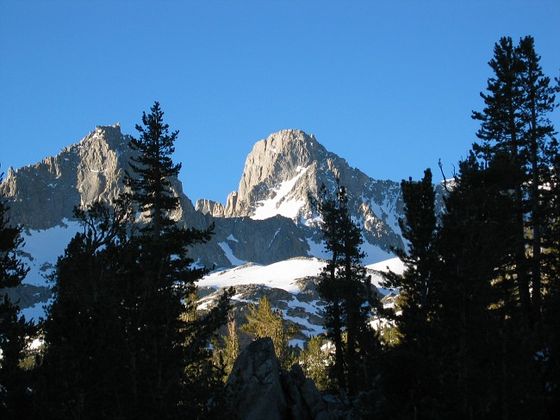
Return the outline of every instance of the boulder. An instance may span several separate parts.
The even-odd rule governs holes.
[[[289,372],[282,370],[275,354],[271,338],[263,338],[252,342],[239,356],[235,363],[226,385],[226,394],[232,409],[241,420],[282,420],[287,419],[310,420],[327,420],[333,418],[315,385],[311,379],[306,378],[300,366],[295,363]]]
[[[261,420],[265,419],[276,420],[286,419],[288,415],[288,407],[281,381],[281,369],[275,354],[271,338],[263,338],[253,342],[240,354],[235,363],[226,385],[226,394],[233,410],[241,420]]]

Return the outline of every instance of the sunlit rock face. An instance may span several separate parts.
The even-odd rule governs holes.
[[[127,157],[127,138],[121,134],[119,125],[109,127],[98,127],[79,142],[64,149],[57,156],[44,158],[41,162],[15,170],[10,169],[5,180],[0,186],[0,193],[10,201],[12,222],[23,224],[27,229],[47,229],[59,223],[65,218],[72,218],[74,206],[81,204],[86,205],[96,200],[111,201],[118,194],[122,180],[122,169]]]
[[[77,143],[67,147],[54,157],[47,157],[41,162],[15,170],[10,169],[5,180],[0,185],[0,192],[10,203],[12,222],[22,224],[29,229],[47,229],[73,217],[74,206],[86,207],[95,201],[112,202],[123,190],[123,182],[125,171],[129,171],[128,162],[132,154],[128,144],[130,137],[122,134],[119,124],[112,126],[99,126]],[[194,225],[203,223],[203,217],[196,213],[191,201],[183,194],[182,185],[176,178],[171,180],[173,194],[180,198],[180,206],[172,216],[176,220],[189,220]]]
[[[256,143],[247,158],[237,193],[231,193],[226,204],[224,214],[229,217],[235,216],[240,217],[244,216],[259,220],[279,215],[292,219],[296,224],[316,228],[319,222],[318,215],[312,204],[313,199],[317,199],[320,189],[323,185],[331,192],[335,192],[338,184],[347,188],[350,209],[354,220],[364,227],[364,239],[372,246],[386,251],[403,245],[398,220],[403,214],[403,205],[398,182],[374,180],[358,169],[352,167],[343,159],[325,149],[313,135],[309,135],[300,130],[282,130]],[[311,236],[316,242],[320,239],[313,228]]]
[[[204,199],[198,199],[195,205],[195,209],[203,214],[208,214],[214,217],[225,217],[225,210],[224,206],[220,203],[216,202],[212,200]]]

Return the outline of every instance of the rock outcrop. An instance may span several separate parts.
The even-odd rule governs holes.
[[[334,417],[328,410],[327,405],[321,396],[315,384],[310,378],[306,378],[300,365],[294,364],[288,373],[284,373],[283,380],[284,390],[288,397],[290,412],[289,419],[302,419],[325,420],[333,419]]]
[[[260,420],[264,419],[273,420],[295,419],[308,420],[315,419],[326,420],[331,418],[326,406],[313,382],[305,377],[299,365],[294,365],[290,372],[282,371],[275,354],[271,338],[264,338],[252,342],[239,356],[227,381],[226,392],[233,411],[237,414],[238,418],[245,420]]]
[[[309,246],[306,240],[307,231],[297,227],[290,219],[280,216],[276,216],[265,220],[255,220],[248,218],[214,218],[215,226],[215,237],[211,240],[217,243],[224,249],[227,245],[238,259],[247,262],[255,262],[259,264],[268,264],[286,259],[308,255]]]
[[[220,203],[216,202],[212,200],[204,199],[198,199],[195,205],[195,209],[205,215],[210,215],[214,217],[225,217],[225,210],[224,206]]]

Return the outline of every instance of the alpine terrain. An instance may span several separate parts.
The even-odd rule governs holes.
[[[404,247],[398,220],[404,215],[399,182],[373,179],[321,145],[314,136],[299,130],[281,130],[256,143],[246,159],[238,190],[229,194],[225,203],[202,199],[193,204],[183,192],[181,181],[172,179],[172,190],[180,200],[180,206],[172,217],[186,226],[203,228],[215,223],[215,233],[211,241],[203,246],[195,247],[192,252],[199,265],[213,268],[213,272],[199,283],[201,298],[199,309],[204,309],[222,287],[235,285],[237,292],[234,301],[241,305],[253,301],[266,294],[276,308],[281,309],[287,319],[297,323],[306,336],[321,330],[320,303],[314,286],[316,277],[323,264],[322,258],[326,257],[319,228],[320,219],[313,203],[323,185],[332,192],[337,188],[337,181],[346,187],[352,216],[363,228],[365,264],[374,264],[377,269],[387,266],[383,261],[393,258],[392,248]],[[128,148],[129,137],[121,132],[119,125],[98,127],[77,143],[67,147],[54,157],[47,157],[41,162],[15,170],[10,168],[0,187],[0,193],[8,199],[11,221],[24,227],[25,246],[22,253],[30,270],[23,285],[9,293],[19,299],[25,315],[38,319],[43,313],[43,308],[50,295],[48,280],[50,271],[70,239],[81,228],[72,216],[74,206],[86,206],[98,200],[112,202],[124,188],[123,179],[132,151]],[[393,261],[389,261],[394,270],[401,268]]]

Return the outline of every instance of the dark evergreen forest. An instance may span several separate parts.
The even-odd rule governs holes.
[[[560,150],[550,118],[556,107],[560,81],[544,75],[532,36],[515,41],[505,36],[495,43],[488,82],[481,95],[484,106],[471,114],[479,124],[472,146],[451,177],[445,180],[444,213],[436,213],[433,173],[427,169],[422,179],[401,181],[406,217],[399,221],[407,246],[393,250],[406,266],[403,274],[387,273],[385,286],[399,291],[394,307],[384,307],[375,293],[363,262],[361,229],[350,216],[344,184],[331,191],[324,188],[314,204],[322,219],[322,233],[329,260],[317,279],[317,289],[324,303],[324,335],[312,338],[302,351],[287,344],[295,332],[265,298],[249,308],[245,325],[237,326],[230,315],[232,289],[225,291],[210,311],[196,311],[196,282],[209,272],[189,258],[189,247],[209,241],[214,226],[201,230],[182,226],[170,216],[179,204],[169,182],[182,168],[171,159],[179,132],[170,130],[158,101],[144,114],[129,145],[135,153],[129,164],[124,191],[114,202],[74,209],[82,228],[59,258],[51,281],[54,295],[45,320],[35,326],[19,315],[18,304],[2,294],[0,305],[0,419],[138,419],[239,418],[225,383],[240,353],[239,330],[254,338],[270,337],[283,370],[298,363],[333,408],[327,418],[369,419],[556,419],[560,412]],[[0,201],[0,290],[20,285],[28,272],[18,253],[22,246],[22,227],[10,225],[8,201]],[[41,336],[44,345],[39,353],[28,354],[29,339]],[[383,328],[372,328],[371,316],[383,317]],[[321,350],[329,343],[333,351]]]

